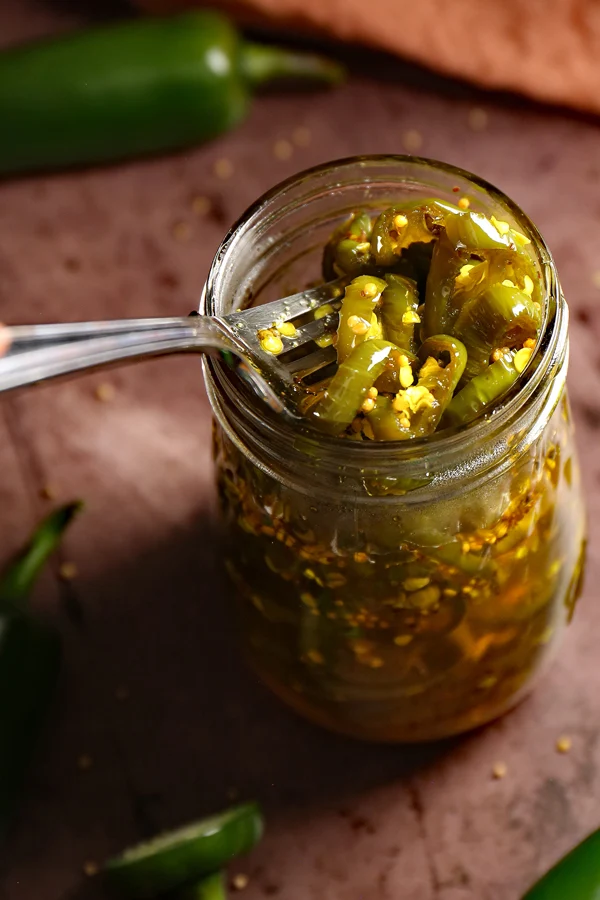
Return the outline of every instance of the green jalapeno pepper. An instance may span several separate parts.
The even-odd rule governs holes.
[[[405,424],[398,412],[394,409],[392,397],[380,395],[376,398],[373,410],[367,414],[367,419],[371,425],[376,441],[393,441],[409,439],[412,435],[409,425]]]
[[[434,403],[428,408],[424,408],[419,419],[419,424],[414,426],[419,436],[432,433],[437,427],[444,411],[450,402],[467,364],[467,352],[465,347],[459,340],[447,335],[437,335],[429,338],[421,345],[418,354],[421,365],[417,386],[425,389],[433,396]]]
[[[338,82],[344,76],[340,66],[323,58],[243,41],[229,21],[217,12],[195,11],[168,18],[147,18],[81,31],[61,37],[7,49],[0,54],[0,120],[3,124],[0,145],[0,172],[8,173],[102,162],[185,147],[210,139],[236,125],[248,111],[253,89],[283,78],[329,84]]]
[[[429,207],[424,206],[411,207],[405,204],[387,209],[375,221],[371,237],[371,248],[377,265],[385,267],[393,267],[404,250],[414,243],[426,243],[435,239],[435,232],[431,229],[432,221],[428,214]]]
[[[456,279],[467,260],[465,254],[456,250],[454,246],[445,235],[441,235],[434,248],[427,280],[424,313],[424,330],[427,335],[446,333],[450,331],[458,310],[453,310],[451,304],[456,288]]]
[[[463,373],[467,357],[466,350],[460,341],[445,335],[437,335],[426,340],[420,349],[418,356],[421,366],[417,384],[398,392],[394,400],[384,397],[377,397],[374,408],[367,416],[377,440],[400,440],[426,436],[435,430]]]
[[[560,861],[526,893],[522,900],[596,900],[600,895],[600,830],[594,832]]]
[[[223,887],[218,876],[213,874],[236,857],[250,851],[261,839],[264,827],[261,811],[256,803],[247,803],[156,837],[126,850],[106,863],[103,872],[106,884],[120,896],[137,900],[189,889],[191,894],[182,893],[181,897],[200,898],[204,900],[221,900]]]
[[[492,220],[479,212],[459,211],[449,211],[445,219],[445,228],[447,237],[457,249],[463,249],[471,251],[501,249],[506,248],[517,249],[507,224],[503,223],[494,224]],[[507,230],[503,234],[499,229],[499,225],[505,225]]]
[[[224,875],[220,871],[204,878],[195,884],[177,893],[177,900],[227,900],[227,890]]]
[[[464,378],[469,379],[481,373],[489,364],[492,351],[505,347],[510,348],[522,346],[525,341],[536,337],[541,324],[541,307],[530,299],[528,295],[514,287],[498,283],[484,292],[481,296],[475,297],[464,305],[454,325],[453,332],[466,346],[468,353],[468,359]]]
[[[404,386],[403,381],[408,377],[408,383],[412,384],[414,380],[414,373],[418,368],[416,355],[406,350],[394,349],[388,358],[384,370],[375,383],[378,392],[395,394]]]
[[[421,322],[417,312],[419,300],[415,282],[400,275],[388,274],[384,277],[388,285],[381,295],[380,308],[380,317],[384,338],[396,344],[399,349],[414,354],[417,348],[417,342],[415,336],[415,326]]]
[[[28,543],[6,567],[0,578],[0,611],[5,612],[23,611],[33,586],[50,555],[58,548],[65,530],[82,507],[80,501],[64,506],[51,513],[38,527]]]
[[[0,835],[4,834],[10,824],[31,757],[58,679],[61,651],[59,636],[52,630],[23,614],[30,593],[44,563],[59,544],[65,530],[81,507],[81,503],[73,503],[59,509],[49,515],[39,526],[24,549],[6,566],[0,578]]]
[[[0,617],[0,720],[2,724],[0,731],[0,836],[4,836],[12,820],[27,771],[57,683],[60,665],[61,647],[58,634],[27,616],[11,615]]]
[[[373,268],[374,264],[369,241],[372,229],[372,222],[369,214],[363,211],[358,211],[351,216],[335,230],[324,249],[322,267],[325,280],[332,280],[338,277],[346,275],[354,278]]]
[[[338,362],[342,363],[351,352],[370,335],[375,308],[386,286],[386,282],[379,278],[363,275],[354,279],[346,288],[340,311],[336,348]]]
[[[472,378],[453,398],[445,411],[442,423],[444,427],[456,426],[466,424],[479,416],[509,390],[516,381],[519,375],[514,363],[514,353],[506,352],[497,360],[493,362],[480,374]]]
[[[335,435],[340,434],[353,420],[367,396],[368,390],[372,387],[384,368],[390,352],[396,349],[394,344],[379,338],[360,343],[340,364],[323,398],[309,410],[309,414],[313,422],[322,430]]]

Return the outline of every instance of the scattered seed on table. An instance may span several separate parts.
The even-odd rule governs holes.
[[[595,287],[599,289],[600,289],[600,271],[597,271],[592,274],[592,282]]]
[[[459,199],[458,204],[457,204],[460,209],[465,210],[469,209],[470,205],[470,201],[468,197],[464,196]]]
[[[506,776],[508,771],[507,766],[504,762],[496,762],[493,767],[492,772],[494,779],[498,780],[502,779]]]
[[[40,496],[44,499],[51,500],[56,498],[58,492],[56,486],[50,483],[43,486],[40,491]]]
[[[180,221],[175,224],[172,229],[172,235],[175,240],[179,242],[185,242],[189,240],[191,236],[191,228],[188,222]]]
[[[274,156],[278,159],[284,161],[290,159],[293,153],[293,148],[291,143],[285,139],[280,139],[275,142],[273,149]]]
[[[203,216],[207,215],[211,210],[212,204],[209,198],[205,196],[198,196],[193,199],[192,204],[192,210],[196,215]]]
[[[477,107],[473,107],[468,114],[468,125],[471,130],[475,132],[481,132],[485,130],[488,124],[488,114],[484,109]]]
[[[244,874],[237,874],[232,880],[232,887],[236,890],[243,890],[247,887],[249,883],[249,879],[248,875]]]
[[[115,693],[115,698],[119,701],[124,701],[129,699],[130,693],[129,689],[126,686],[122,685],[116,688]]]
[[[59,575],[62,580],[67,581],[74,580],[77,576],[78,572],[76,564],[72,562],[63,562],[59,568]]]
[[[410,153],[417,152],[422,147],[423,141],[423,137],[417,130],[411,129],[406,132],[403,136],[403,144],[406,151]]]
[[[215,176],[220,179],[225,180],[231,178],[234,172],[234,167],[232,161],[226,158],[220,158],[215,163],[213,169]]]
[[[81,754],[77,760],[77,766],[80,771],[88,771],[92,767],[93,763],[92,757],[87,754]]]
[[[292,139],[295,145],[303,148],[308,146],[311,142],[312,137],[310,129],[305,126],[299,126],[292,132]]]
[[[108,382],[104,382],[97,385],[94,393],[97,400],[104,403],[110,402],[114,399],[116,392],[114,385]]]
[[[84,863],[83,868],[84,874],[88,877],[93,877],[98,874],[99,870],[98,864],[95,861],[89,860]]]
[[[568,735],[563,735],[557,740],[556,744],[556,748],[559,753],[566,754],[571,750],[572,746],[572,740]]]

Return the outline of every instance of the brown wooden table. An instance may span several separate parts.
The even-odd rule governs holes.
[[[0,516],[3,558],[19,543],[52,502],[83,496],[88,509],[69,535],[61,560],[75,562],[80,576],[68,584],[49,574],[35,597],[41,610],[61,625],[67,659],[54,715],[35,764],[16,829],[0,858],[0,900],[92,900],[103,895],[83,868],[145,835],[222,807],[235,797],[258,797],[266,807],[269,828],[262,846],[236,869],[251,876],[245,899],[305,900],[516,900],[531,881],[568,847],[600,824],[599,658],[600,611],[595,598],[600,569],[596,545],[600,508],[600,313],[600,130],[597,122],[479,94],[376,59],[365,76],[330,94],[262,98],[239,131],[192,153],[93,171],[27,179],[0,184],[0,318],[10,322],[185,313],[195,306],[210,260],[226,228],[261,191],[303,167],[356,153],[397,152],[422,140],[421,153],[467,167],[499,185],[534,217],[554,250],[572,312],[571,388],[589,502],[591,547],[586,590],[561,656],[530,699],[510,715],[482,732],[442,746],[406,749],[363,745],[324,733],[298,719],[268,695],[240,664],[219,559],[209,445],[209,413],[197,358],[158,361],[2,398],[0,405]],[[66,3],[46,6],[41,0],[5,0],[0,9],[0,38],[5,43],[77,24]],[[310,130],[310,145],[299,147],[292,140],[298,125]],[[115,388],[111,402],[99,402],[95,388],[107,382]],[[233,165],[230,179],[217,178],[214,165],[224,158]],[[572,752],[560,755],[554,745],[562,733],[572,737]],[[504,780],[491,778],[496,761],[508,766]],[[212,210],[202,214],[197,197],[209,197]],[[57,499],[49,502],[39,492],[52,485]],[[483,107],[489,119],[483,124],[472,108]],[[81,756],[91,757],[91,767],[81,770]]]

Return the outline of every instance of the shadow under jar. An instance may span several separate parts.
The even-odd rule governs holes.
[[[581,582],[585,540],[585,519],[565,383],[568,355],[568,312],[548,249],[534,225],[508,197],[468,173],[435,162],[404,157],[366,157],[340,161],[305,172],[274,189],[250,209],[225,239],[214,261],[203,297],[202,311],[216,315],[290,294],[319,279],[322,249],[334,227],[358,206],[377,212],[395,202],[432,197],[455,201],[457,187],[471,198],[472,208],[501,219],[531,238],[531,254],[540,271],[544,310],[543,332],[536,357],[494,412],[466,426],[419,440],[399,442],[347,441],[291,425],[267,410],[220,361],[206,360],[205,376],[215,419],[214,452],[227,541],[226,565],[239,597],[243,638],[249,661],[263,681],[292,708],[327,728],[363,739],[401,742],[440,738],[474,728],[502,714],[522,698],[557,644],[574,608]]]

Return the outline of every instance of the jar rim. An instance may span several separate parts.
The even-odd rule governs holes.
[[[550,370],[558,363],[566,345],[568,313],[558,280],[556,268],[549,249],[539,230],[520,207],[499,189],[485,180],[463,169],[437,160],[414,156],[377,154],[342,158],[306,169],[275,185],[250,205],[225,236],[213,260],[200,303],[200,312],[218,316],[219,281],[223,270],[231,261],[236,249],[252,227],[276,201],[283,204],[293,190],[322,176],[374,165],[414,168],[416,174],[424,169],[435,170],[468,182],[506,208],[525,230],[532,241],[542,275],[545,315],[539,339],[546,341],[540,359],[533,372],[526,368],[508,394],[489,415],[479,417],[468,424],[407,441],[353,442],[320,433],[307,424],[306,428],[291,423],[270,409],[256,395],[256,407],[242,410],[250,426],[258,429],[267,445],[286,445],[298,451],[297,440],[300,436],[309,454],[318,449],[320,465],[324,456],[338,461],[342,447],[346,463],[350,468],[412,461],[433,453],[455,459],[471,445],[489,439],[491,434],[501,433],[516,419],[528,400],[538,392]],[[221,384],[227,367],[216,358],[204,359],[204,369],[207,382],[216,377]],[[549,321],[550,300],[555,302],[555,316]],[[240,390],[239,401],[248,398]],[[546,333],[551,324],[551,334]]]

